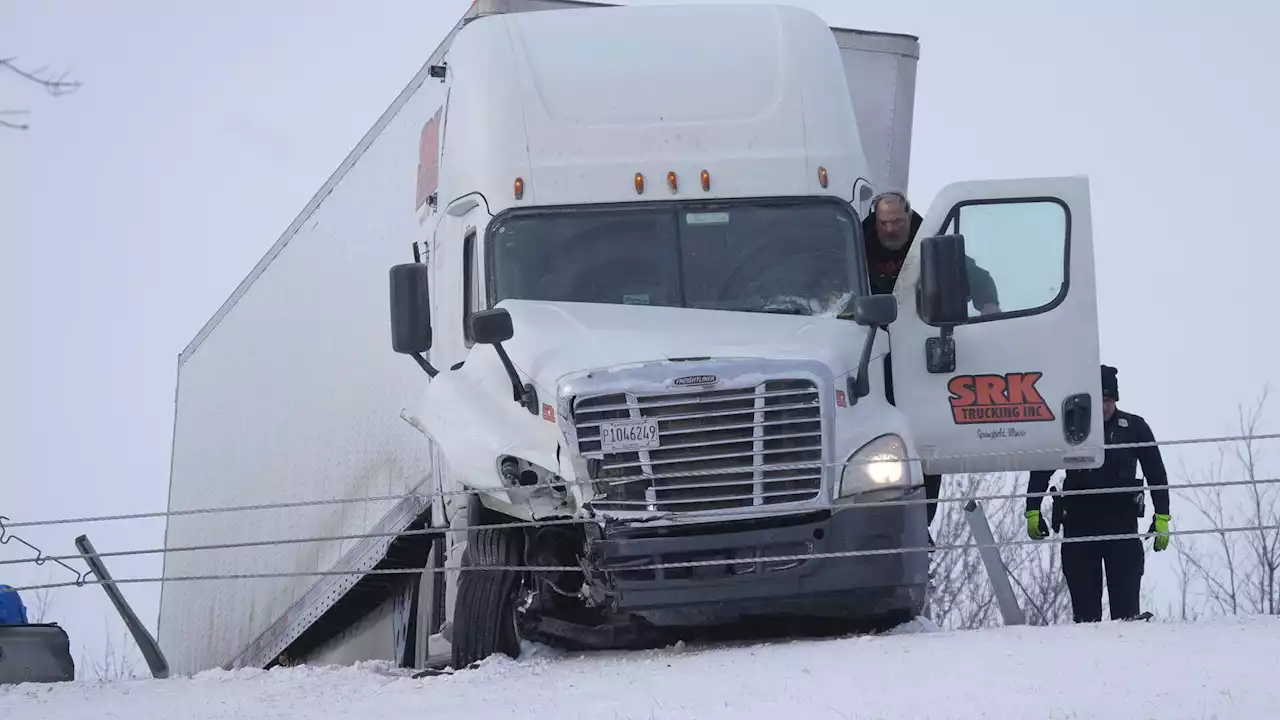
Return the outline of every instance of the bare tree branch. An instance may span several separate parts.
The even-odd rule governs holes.
[[[105,645],[99,655],[81,659],[80,664],[88,669],[91,675],[99,681],[112,681],[132,679],[139,676],[138,658],[135,654],[136,648],[127,633],[121,635],[122,641],[119,647],[113,643],[110,632],[105,632]]]
[[[1246,419],[1243,407],[1239,411],[1239,422],[1241,427],[1250,429],[1248,435],[1236,452],[1237,459],[1241,464],[1247,478],[1252,484],[1248,486],[1250,518],[1259,529],[1245,535],[1244,540],[1252,555],[1253,563],[1249,573],[1254,611],[1277,615],[1277,576],[1280,572],[1280,541],[1275,530],[1263,530],[1262,526],[1275,524],[1269,521],[1277,516],[1275,488],[1270,486],[1262,487],[1257,484],[1259,455],[1252,437],[1262,418],[1262,410],[1269,393],[1265,387],[1252,413]]]
[[[1231,497],[1231,491],[1221,487],[1197,489],[1188,496],[1189,503],[1216,532],[1200,537],[1211,541],[1206,548],[1188,538],[1178,544],[1179,578],[1184,617],[1195,612],[1186,608],[1195,585],[1201,585],[1205,597],[1219,614],[1250,613],[1280,614],[1280,532],[1260,529],[1280,523],[1280,503],[1275,488],[1258,485],[1260,454],[1253,438],[1261,422],[1268,393],[1265,387],[1256,405],[1250,411],[1239,407],[1237,423],[1244,439],[1232,452],[1239,469],[1232,479],[1247,479],[1251,484],[1240,490],[1245,497]],[[1219,458],[1211,467],[1208,480],[1223,480],[1225,451],[1220,451]],[[1250,526],[1258,529],[1243,534],[1223,532],[1224,528]]]
[[[82,84],[78,81],[68,81],[66,72],[56,77],[45,77],[41,75],[46,70],[45,66],[33,71],[24,71],[15,64],[17,57],[0,58],[0,67],[4,67],[24,78],[43,87],[49,94],[56,97],[69,94],[80,88]]]
[[[3,127],[12,129],[25,130],[29,128],[29,125],[24,123],[16,123],[0,119],[0,127]],[[14,111],[0,111],[0,116],[9,115],[21,115],[30,114],[26,111]]]
[[[28,609],[28,621],[34,624],[41,624],[49,621],[56,599],[53,593],[53,589],[45,587],[35,590],[32,596],[32,601]]]
[[[81,87],[81,82],[67,79],[68,73],[55,76],[46,75],[47,66],[30,71],[20,68],[16,63],[17,57],[0,58],[0,67],[6,68],[22,78],[41,87],[51,96],[58,97],[72,93]],[[19,130],[27,130],[30,126],[26,123],[21,123],[0,119],[0,127]],[[26,114],[26,111],[14,110],[0,111],[0,115]]]

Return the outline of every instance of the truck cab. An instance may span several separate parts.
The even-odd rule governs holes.
[[[635,646],[666,642],[701,630],[770,622],[850,628],[891,625],[917,616],[925,604],[929,562],[923,474],[1096,467],[1102,458],[1099,364],[1088,183],[1084,177],[971,180],[945,186],[929,205],[892,295],[870,293],[863,222],[876,184],[832,29],[809,11],[787,7],[611,7],[487,16],[468,23],[431,75],[446,86],[444,102],[423,127],[417,181],[419,237],[412,258],[390,270],[392,346],[427,370],[413,422],[428,437],[435,461],[431,526],[441,530],[428,591],[432,653],[444,646],[455,669],[497,652],[518,656],[521,637],[574,647]],[[1000,296],[1000,311],[979,316],[969,309],[969,267],[989,272]]]

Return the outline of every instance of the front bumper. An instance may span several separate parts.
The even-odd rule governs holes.
[[[925,506],[921,504],[883,506],[868,502],[838,509],[755,519],[657,527],[606,525],[599,537],[588,541],[588,559],[616,612],[638,615],[656,625],[697,625],[722,623],[757,616],[812,616],[855,620],[905,612],[918,613],[923,604],[929,564]],[[920,549],[897,553],[765,562],[757,558],[907,547]],[[691,567],[644,569],[652,565],[701,560],[738,560],[742,562]],[[905,497],[924,498],[923,489],[917,489]]]

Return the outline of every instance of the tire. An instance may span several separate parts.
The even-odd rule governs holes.
[[[472,567],[522,565],[521,534],[514,528],[487,529],[479,528],[471,531],[462,564],[463,570],[459,576],[452,635],[452,666],[457,671],[499,652],[514,659],[519,657],[520,645],[515,616],[518,593],[522,585],[522,574],[514,571],[466,570]]]

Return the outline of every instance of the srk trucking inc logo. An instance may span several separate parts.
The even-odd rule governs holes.
[[[1054,421],[1055,417],[1048,405],[1038,391],[1035,385],[1043,375],[1039,371],[1001,375],[988,374],[955,376],[948,382],[954,424],[1009,423]]]

